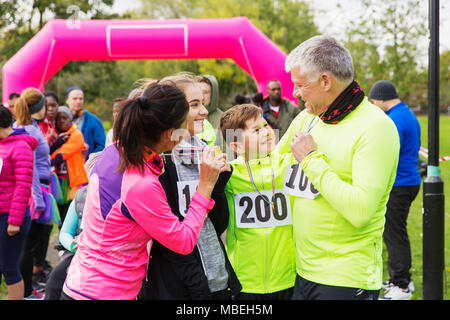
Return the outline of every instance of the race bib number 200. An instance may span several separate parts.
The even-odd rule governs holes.
[[[238,228],[258,228],[279,226],[292,224],[291,211],[289,196],[283,193],[282,190],[277,190],[273,196],[272,191],[266,190],[258,192],[240,193],[235,195],[235,210],[236,224]],[[273,197],[273,205],[272,202],[272,195]]]

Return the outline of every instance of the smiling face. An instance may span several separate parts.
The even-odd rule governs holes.
[[[301,73],[300,67],[296,66],[291,71],[291,79],[294,84],[294,89],[293,96],[304,101],[304,104],[308,112],[315,115],[319,115],[323,113],[328,107],[328,105],[325,98],[326,92],[321,84],[321,79],[319,76],[316,81],[312,79],[313,77],[306,75]]]
[[[190,134],[193,135],[203,132],[203,122],[208,114],[207,110],[203,104],[203,95],[201,89],[196,83],[195,85],[189,85],[183,90],[186,96],[186,100],[188,101],[189,105],[189,118],[187,127]]]
[[[247,160],[252,159],[261,158],[267,156],[275,147],[275,135],[273,130],[262,116],[259,115],[255,118],[253,118],[246,121],[246,128],[242,132],[240,142],[237,143],[237,150],[236,150],[238,154],[244,154]]]
[[[56,120],[55,124],[57,132],[61,133],[69,130],[72,124],[72,120],[67,114],[63,112],[59,112],[56,116]]]

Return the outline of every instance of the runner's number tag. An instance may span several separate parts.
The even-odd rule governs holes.
[[[309,180],[306,176],[301,168],[298,163],[288,167],[285,172],[283,190],[288,194],[293,196],[306,198],[309,199],[313,199],[319,195],[320,193]]]
[[[3,161],[1,157],[0,159],[0,172],[1,174],[3,163]]]
[[[235,210],[236,224],[238,228],[255,228],[272,227],[292,224],[291,211],[289,196],[283,193],[282,190],[276,190],[273,201],[273,207],[272,204],[272,197],[273,195],[271,190],[265,190],[258,192],[254,192],[235,194]]]
[[[188,210],[192,197],[194,194],[198,186],[199,182],[199,180],[196,180],[192,181],[178,181],[177,184],[178,193],[179,211],[184,218]]]

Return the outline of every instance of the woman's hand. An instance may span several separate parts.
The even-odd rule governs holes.
[[[227,156],[225,153],[221,153],[215,157],[217,158],[217,159],[219,163],[220,167],[220,173],[224,172],[225,171],[231,171],[231,167],[227,162]]]
[[[8,225],[7,232],[9,236],[13,236],[20,232],[20,226],[9,224]]]

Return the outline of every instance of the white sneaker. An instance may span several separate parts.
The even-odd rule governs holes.
[[[384,291],[389,291],[393,286],[394,288],[394,284],[388,281],[384,281],[383,283],[382,281],[382,289],[386,290]],[[414,284],[412,280],[411,279],[408,285],[408,289],[412,292],[411,293],[415,291],[415,287]]]
[[[409,288],[403,289],[397,286],[392,286],[390,287],[389,287],[384,297],[383,297],[378,300],[410,300],[412,296],[411,290]]]
[[[411,279],[408,285],[408,289],[412,292],[416,291],[415,290],[415,287],[413,282]]]

